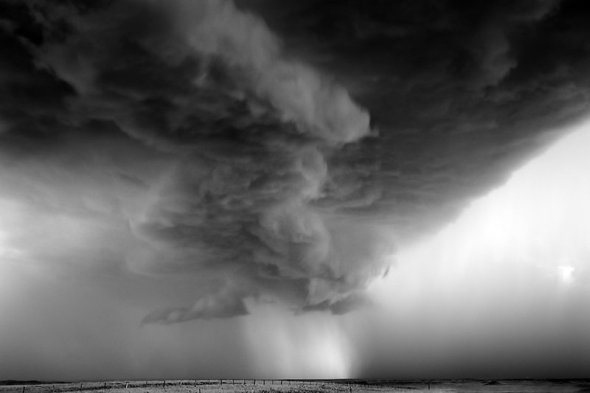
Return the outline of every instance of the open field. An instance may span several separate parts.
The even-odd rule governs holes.
[[[337,381],[299,380],[237,380],[226,380],[122,381],[30,384],[13,383],[0,386],[0,393],[59,393],[63,392],[130,393],[222,393],[226,392],[249,393],[280,393],[284,392],[311,393],[377,393],[395,392],[434,393],[438,392],[453,393],[475,392],[488,393],[532,393],[551,392],[572,393],[590,392],[590,380],[535,381],[529,380],[512,380],[492,382],[470,380],[460,381],[391,381],[355,381],[341,380]]]

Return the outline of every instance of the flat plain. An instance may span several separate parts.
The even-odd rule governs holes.
[[[90,382],[20,383],[16,381],[6,381],[0,387],[0,393],[64,393],[68,392],[89,393],[243,393],[358,393],[385,393],[390,392],[439,393],[465,393],[469,392],[488,393],[539,393],[543,392],[578,393],[590,393],[590,380],[501,380],[497,381],[463,380],[413,381],[376,381],[354,380],[274,380],[232,379],[228,380],[180,380],[166,381],[162,380],[140,381],[108,381]]]

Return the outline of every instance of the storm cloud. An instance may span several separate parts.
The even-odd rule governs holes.
[[[401,245],[435,229],[457,215],[469,200],[502,183],[516,166],[558,137],[557,127],[577,119],[588,110],[590,79],[586,29],[580,1],[465,2],[461,1],[391,2],[338,2],[304,1],[288,4],[265,0],[156,2],[146,0],[65,2],[4,0],[1,4],[0,29],[3,57],[0,67],[0,178],[3,198],[17,201],[27,226],[15,224],[9,240],[30,259],[52,263],[56,272],[71,266],[97,274],[128,275],[160,280],[189,279],[192,285],[174,300],[183,304],[156,305],[143,322],[171,323],[247,315],[249,302],[276,303],[294,312],[323,311],[341,314],[369,305],[362,293],[371,281],[385,272],[389,262],[384,258]]]
[[[150,314],[144,321],[179,321],[196,318],[224,317],[247,314],[244,297],[269,297],[295,307],[335,300],[367,282],[372,263],[335,254],[330,226],[331,209],[315,205],[329,193],[325,186],[332,178],[329,160],[334,151],[370,135],[369,114],[352,100],[345,88],[308,65],[285,56],[279,40],[259,18],[239,10],[230,2],[175,2],[164,4],[133,1],[85,6],[40,2],[5,5],[23,20],[5,22],[5,35],[28,62],[29,70],[15,69],[15,73],[27,71],[55,89],[44,86],[43,94],[55,95],[44,102],[28,102],[25,114],[14,108],[4,108],[9,126],[7,154],[19,162],[3,175],[14,184],[14,193],[34,199],[31,203],[40,210],[50,208],[117,228],[129,239],[119,245],[103,233],[79,253],[70,245],[37,245],[39,259],[76,257],[87,260],[106,247],[114,248],[112,259],[123,258],[126,269],[141,274],[194,274],[196,283],[214,280],[221,289],[206,291],[192,308],[175,308]],[[7,88],[24,92],[32,78],[27,74],[22,84],[14,77]],[[19,34],[19,22],[36,31]],[[27,162],[19,148],[36,157]]]

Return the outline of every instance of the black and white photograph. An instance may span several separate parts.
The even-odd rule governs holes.
[[[515,393],[590,393],[590,0],[0,0],[0,393]]]

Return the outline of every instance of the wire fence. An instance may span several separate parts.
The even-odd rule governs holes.
[[[255,391],[259,393],[268,392],[268,393],[289,391],[308,392],[324,392],[328,390],[335,391],[335,389],[325,389],[327,381],[309,380],[254,379],[210,379],[208,380],[160,380],[138,381],[116,381],[49,383],[0,385],[0,393],[55,393],[78,392],[142,389],[142,393],[151,393],[150,390],[173,390],[184,393],[209,393],[213,391]],[[345,393],[352,393],[353,389],[351,384],[339,384],[337,391]]]

